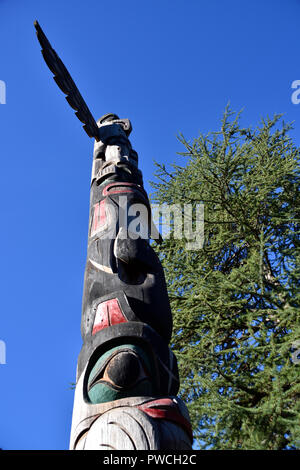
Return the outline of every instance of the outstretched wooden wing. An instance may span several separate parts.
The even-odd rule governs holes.
[[[34,24],[36,31],[37,37],[42,47],[42,54],[46,63],[51,71],[54,75],[54,80],[66,96],[66,99],[72,108],[76,111],[75,113],[78,118],[84,125],[83,127],[89,137],[93,137],[99,142],[99,130],[95,120],[86,104],[73,80],[65,66],[51,45],[39,24],[36,20]]]

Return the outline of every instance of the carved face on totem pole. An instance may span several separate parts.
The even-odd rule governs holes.
[[[143,187],[142,173],[138,168],[138,155],[132,148],[129,138],[132,128],[129,119],[120,119],[116,114],[108,114],[95,121],[67,70],[36,21],[35,25],[45,61],[54,75],[55,81],[66,95],[66,99],[74,109],[88,135],[95,138],[91,184],[87,258],[84,281],[81,329],[83,344],[78,360],[70,449],[191,449],[192,436],[187,409],[183,403],[176,395],[179,389],[179,381],[176,357],[168,347],[172,332],[172,317],[163,270],[159,259],[151,246],[150,237],[160,238],[152,221],[149,199]]]

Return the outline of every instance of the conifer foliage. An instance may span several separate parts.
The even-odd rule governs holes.
[[[285,123],[280,115],[262,120],[254,129],[240,127],[241,116],[227,108],[221,121],[221,131],[199,136],[189,143],[182,135],[178,138],[184,146],[182,166],[173,165],[169,171],[162,165],[158,165],[151,202],[161,204],[204,204],[204,243],[202,249],[186,250],[186,239],[176,239],[172,234],[156,247],[164,267],[173,314],[174,327],[171,347],[178,358],[181,382],[180,395],[189,407],[195,438],[199,447],[205,449],[294,449],[300,447],[300,404],[299,359],[297,355],[300,347],[299,304],[299,272],[300,268],[299,231],[300,196],[299,189],[299,150],[290,137],[291,125]]]

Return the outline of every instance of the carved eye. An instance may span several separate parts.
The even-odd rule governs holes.
[[[114,400],[120,398],[145,395],[148,396],[153,394],[154,390],[152,382],[153,378],[153,374],[149,371],[144,359],[145,353],[142,349],[133,345],[130,347],[127,345],[114,348],[110,351],[104,354],[97,362],[90,373],[88,381],[88,396],[92,403],[100,403]]]

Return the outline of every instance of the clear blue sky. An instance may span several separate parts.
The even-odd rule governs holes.
[[[37,19],[70,72],[96,119],[109,111],[130,118],[133,124],[132,145],[138,152],[147,191],[154,172],[154,160],[169,164],[177,160],[176,153],[182,149],[175,136],[181,131],[188,139],[218,128],[221,115],[229,100],[234,111],[244,108],[243,121],[244,125],[255,125],[262,116],[285,113],[285,121],[295,121],[294,139],[299,146],[300,106],[291,103],[291,83],[300,78],[300,0],[182,0],[122,1],[0,0],[0,42],[1,46],[0,79],[6,83],[6,104],[0,104],[1,204],[1,300],[0,339],[7,344],[6,365],[0,365],[0,447],[7,449],[68,449],[74,393],[69,387],[75,380],[76,363],[81,346],[80,325],[82,292],[87,240],[89,192],[93,142],[86,135],[43,60],[32,22]]]

